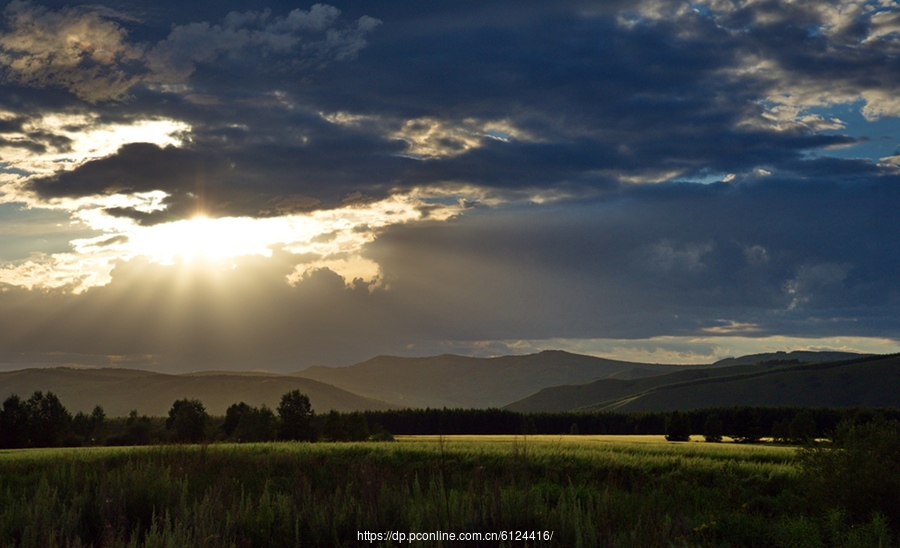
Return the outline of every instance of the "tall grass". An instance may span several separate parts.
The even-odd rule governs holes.
[[[784,518],[798,513],[804,507],[795,490],[794,450],[777,447],[754,449],[728,444],[611,442],[588,436],[414,437],[395,443],[316,444],[294,443],[11,451],[0,452],[0,544],[27,547],[68,546],[357,546],[359,531],[446,532],[553,531],[553,541],[534,540],[530,546],[670,546],[705,545],[766,546],[790,543],[805,534],[804,522]],[[523,546],[522,542],[467,542],[471,546]]]

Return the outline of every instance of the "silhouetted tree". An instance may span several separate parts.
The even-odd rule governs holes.
[[[24,402],[16,395],[11,395],[4,401],[2,411],[0,411],[0,448],[22,448],[28,446],[28,414]]]
[[[153,431],[153,422],[147,415],[139,416],[137,410],[132,410],[125,422],[126,431],[121,440],[124,444],[131,445],[146,445],[151,442]]]
[[[93,442],[102,438],[105,432],[106,424],[106,415],[104,410],[101,405],[96,405],[92,411],[90,419],[92,428],[91,437]]]
[[[173,439],[180,442],[197,443],[206,438],[206,428],[209,418],[204,406],[199,400],[182,399],[174,402],[166,422],[166,429],[172,431]]]
[[[309,398],[298,390],[294,390],[283,395],[277,411],[281,421],[279,432],[279,437],[284,440],[313,441],[314,433],[312,426],[313,413]]]
[[[323,434],[326,439],[333,441],[345,441],[349,440],[346,421],[344,416],[336,410],[332,410],[324,417]]]
[[[815,419],[809,410],[802,410],[796,414],[790,423],[789,428],[789,435],[792,443],[803,444],[809,443],[815,439],[816,435],[816,424]]]
[[[345,417],[345,427],[347,434],[348,441],[364,441],[368,439],[370,434],[367,420],[363,414],[359,412],[354,412]]]
[[[717,414],[714,413],[706,416],[704,425],[704,437],[706,442],[721,442],[723,437],[723,423]]]
[[[278,421],[271,409],[264,405],[260,408],[250,407],[248,411],[242,415],[233,433],[233,437],[236,441],[243,442],[255,442],[272,441],[277,438],[278,430]]]
[[[252,409],[249,405],[242,401],[239,403],[233,404],[227,408],[224,422],[220,427],[226,437],[230,438],[237,427],[242,417]]]
[[[683,414],[678,411],[674,411],[666,421],[666,433],[665,437],[667,441],[675,441],[682,442],[689,441],[691,433],[689,417]]]
[[[537,428],[533,417],[529,415],[525,415],[522,420],[521,433],[524,435],[533,435],[537,433]]]
[[[790,427],[787,419],[775,421],[772,426],[771,435],[774,443],[787,443],[790,439]]]
[[[742,443],[752,443],[759,442],[764,434],[760,422],[759,412],[755,409],[749,408],[739,408],[734,419],[734,424],[731,436],[735,441]]]
[[[49,391],[45,394],[37,390],[25,403],[25,408],[28,416],[29,444],[34,447],[53,447],[58,446],[71,427],[72,416],[61,403],[56,395]]]

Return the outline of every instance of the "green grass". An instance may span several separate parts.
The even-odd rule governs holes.
[[[0,546],[224,546],[359,545],[357,531],[446,532],[553,531],[553,541],[529,541],[530,546],[790,546],[822,529],[817,521],[803,516],[804,503],[796,488],[795,450],[787,447],[665,442],[661,436],[410,436],[393,443],[294,443],[0,451]],[[522,542],[490,542],[466,546],[523,546]]]

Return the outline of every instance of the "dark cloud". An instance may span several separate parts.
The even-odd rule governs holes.
[[[500,189],[607,188],[619,181],[649,181],[749,172],[760,166],[770,172],[827,169],[822,161],[806,162],[808,152],[856,143],[856,139],[798,123],[747,123],[765,119],[774,80],[804,90],[831,80],[840,94],[896,87],[882,69],[893,62],[883,46],[867,44],[833,56],[830,46],[844,35],[809,34],[824,18],[816,9],[765,4],[724,12],[680,10],[648,2],[638,5],[521,2],[514,9],[461,2],[439,14],[414,2],[382,3],[347,2],[301,9],[260,2],[239,10],[110,4],[112,12],[94,13],[87,7],[56,11],[19,3],[14,13],[35,12],[59,25],[67,12],[105,30],[104,36],[123,51],[139,51],[148,75],[130,84],[127,101],[96,105],[105,120],[133,121],[138,115],[167,117],[191,123],[191,138],[182,148],[203,158],[215,157],[232,167],[215,171],[222,213],[265,214],[276,197],[296,195],[328,208],[354,192],[380,197],[397,188],[454,182]],[[419,157],[405,123],[427,118],[447,131],[444,154]],[[146,164],[147,181],[121,183],[122,188],[155,188],[182,194],[193,192],[196,182],[177,173],[168,182],[160,182],[159,166]],[[500,119],[522,134],[502,139],[472,135]],[[59,175],[72,188],[105,190],[117,186],[103,177],[82,186],[75,176]],[[139,167],[139,158],[124,149],[106,163]],[[363,123],[338,123],[322,117],[336,113],[367,117]],[[748,55],[773,62],[776,70],[755,70]],[[64,192],[46,180],[33,183],[45,195]],[[649,7],[669,15],[655,19],[627,9]],[[454,139],[453,130],[475,139],[473,147]],[[157,15],[169,11],[175,17],[165,26]],[[867,174],[876,168],[861,161],[855,167]],[[173,198],[172,217],[193,209],[176,207]],[[160,154],[145,154],[143,160],[154,163]]]
[[[150,221],[184,217],[202,211],[205,206],[204,200],[207,193],[215,194],[214,188],[219,179],[228,169],[222,158],[172,146],[161,147],[148,143],[131,143],[121,147],[115,155],[87,162],[72,170],[60,172],[48,177],[31,179],[26,187],[44,198],[68,197],[73,198],[95,195],[127,194],[161,190],[169,194],[167,210],[152,214],[130,213],[122,208],[110,213],[138,218],[146,223]]]
[[[854,185],[812,183],[784,180],[742,185],[668,185],[625,192],[618,197],[591,204],[545,207],[496,215],[483,214],[464,223],[435,226],[425,230],[405,226],[389,232],[371,247],[371,254],[386,266],[385,281],[411,302],[429,302],[434,321],[460,326],[447,311],[469,306],[471,320],[465,323],[466,337],[490,339],[567,336],[636,338],[678,333],[693,335],[717,317],[758,324],[764,332],[819,337],[832,330],[889,336],[898,326],[892,312],[900,293],[896,280],[900,265],[888,250],[897,244],[897,224],[888,204],[899,196],[895,180]],[[810,324],[810,317],[828,318],[826,324]]]
[[[16,311],[0,320],[3,348],[26,353],[51,348],[70,352],[165,356],[165,363],[203,363],[207,367],[260,367],[286,370],[315,363],[348,363],[382,353],[439,351],[445,341],[570,338],[642,338],[667,335],[700,336],[724,324],[753,325],[753,336],[827,337],[832,335],[893,337],[900,328],[895,310],[900,304],[900,263],[895,252],[900,225],[892,208],[900,199],[900,181],[895,177],[848,183],[769,178],[740,184],[670,184],[624,189],[599,200],[475,210],[450,222],[399,226],[386,230],[364,253],[383,266],[383,287],[371,290],[365,283],[350,284],[329,270],[314,271],[292,288],[283,279],[305,258],[278,252],[273,258],[246,257],[227,271],[182,270],[138,260],[118,263],[111,283],[77,296],[10,289],[0,294],[3,309]]]
[[[385,229],[364,253],[381,266],[384,286],[348,285],[337,275],[322,269],[292,287],[283,280],[304,257],[277,254],[273,259],[243,259],[222,284],[199,275],[187,281],[161,265],[121,262],[110,284],[76,296],[9,291],[0,293],[4,305],[29,313],[0,330],[12,348],[170,355],[192,360],[248,362],[261,355],[272,364],[351,361],[413,345],[437,347],[442,341],[697,335],[721,325],[753,325],[753,334],[896,336],[899,299],[895,203],[899,203],[897,170],[872,158],[836,158],[833,149],[861,144],[865,130],[849,132],[835,107],[860,109],[867,120],[900,114],[896,8],[861,11],[840,2],[787,3],[522,1],[512,4],[459,1],[438,8],[419,1],[373,2],[359,0],[307,7],[267,1],[210,3],[134,2],[16,3],[5,11],[1,61],[0,145],[39,153],[68,150],[68,138],[38,124],[45,113],[90,114],[96,125],[172,119],[191,126],[179,146],[128,143],[113,153],[25,183],[42,200],[162,190],[168,194],[163,212],[110,207],[106,213],[151,225],[196,214],[273,216],[377,198],[415,187],[437,189],[463,185],[492,197],[569,196],[564,201],[471,208],[448,223],[426,222]],[[54,57],[55,36],[76,22],[92,30],[103,48],[84,42],[64,56]],[[23,22],[28,16],[47,41],[29,43]],[[228,299],[212,289],[231,287]]]

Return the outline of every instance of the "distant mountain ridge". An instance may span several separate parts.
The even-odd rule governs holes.
[[[266,405],[275,410],[283,393],[298,389],[308,395],[314,410],[324,412],[334,409],[341,411],[368,410],[383,410],[395,407],[310,379],[275,374],[207,373],[172,375],[133,369],[77,369],[62,367],[58,368],[28,369],[0,373],[0,398],[5,399],[13,393],[25,399],[37,390],[54,392],[70,412],[90,412],[95,405],[101,405],[108,416],[126,416],[132,410],[152,416],[166,416],[174,401],[185,398],[200,400],[210,414],[223,415],[229,405],[243,401],[254,406]]]
[[[551,387],[509,405],[507,409],[524,412],[601,411],[662,411],[745,405],[751,406],[900,407],[900,355],[874,356],[868,355],[844,360],[810,362],[798,364],[785,360],[767,360],[751,365],[726,366],[702,371],[686,371],[632,381],[603,380],[583,385]]]
[[[417,408],[480,408],[501,407],[522,412],[545,411],[648,410],[695,407],[701,405],[800,405],[810,401],[817,405],[900,405],[897,357],[856,357],[842,362],[809,362],[817,357],[832,358],[834,353],[776,353],[724,360],[711,365],[685,366],[625,362],[557,351],[545,351],[536,354],[482,358],[450,355],[416,358],[379,356],[352,366],[336,368],[312,367],[289,376],[255,371],[237,372],[207,371],[175,375],[131,369],[77,369],[69,368],[27,369],[0,373],[0,399],[14,393],[25,398],[36,390],[53,391],[71,412],[88,411],[101,404],[109,416],[125,416],[133,409],[142,414],[165,416],[175,400],[185,398],[200,399],[210,413],[221,415],[229,405],[242,401],[251,405],[277,407],[281,395],[297,388],[309,396],[315,412]],[[818,393],[802,383],[824,386]],[[720,390],[723,395],[708,394],[707,390]],[[780,394],[776,397],[760,398],[760,394]],[[729,365],[754,360],[757,364]]]
[[[324,382],[367,397],[405,407],[462,408],[478,408],[499,407],[520,399],[548,386],[589,382],[598,379],[612,377],[627,378],[662,374],[683,366],[648,364],[619,361],[558,351],[544,351],[536,354],[483,358],[470,357],[447,354],[431,357],[415,358],[379,356],[352,366],[336,368],[324,367],[310,367],[294,375]]]
[[[752,364],[766,362],[787,362],[794,361],[798,363],[819,362],[852,359],[867,355],[864,354],[836,351],[794,351],[790,352],[778,351],[778,352],[754,354],[737,357],[726,358],[717,361],[712,365],[719,366],[727,366]]]

